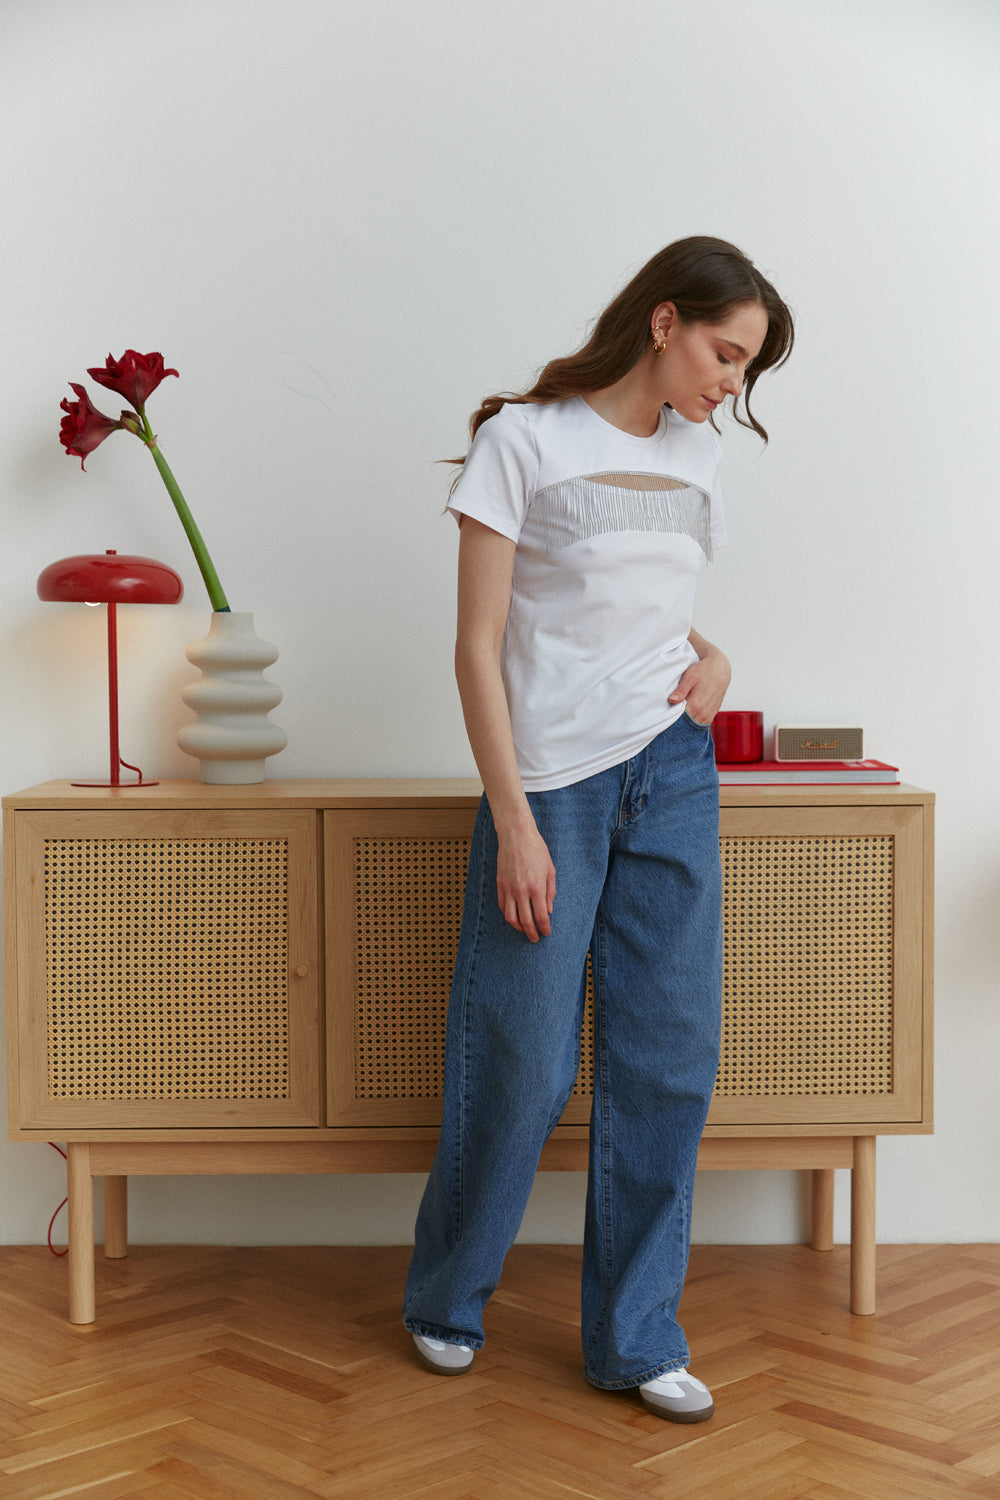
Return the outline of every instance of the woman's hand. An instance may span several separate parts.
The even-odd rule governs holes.
[[[689,638],[700,659],[686,670],[668,701],[674,704],[685,702],[686,713],[699,724],[710,725],[721,706],[731,679],[731,668],[727,658],[719,649],[692,630]]]
[[[556,872],[546,844],[531,819],[512,832],[502,833],[498,828],[499,850],[497,873],[497,888],[499,904],[506,921],[516,930],[523,933],[533,944],[551,932],[550,920],[556,893]]]

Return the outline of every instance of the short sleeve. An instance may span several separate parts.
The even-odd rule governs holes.
[[[533,436],[522,405],[506,404],[480,427],[469,450],[458,482],[447,507],[460,524],[462,515],[468,515],[516,543],[520,536],[537,483],[538,457]]]

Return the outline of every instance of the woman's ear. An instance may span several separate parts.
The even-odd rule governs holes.
[[[678,315],[674,302],[665,302],[655,306],[650,319],[650,329],[653,334],[659,334],[661,338],[665,339],[671,327],[676,323]]]

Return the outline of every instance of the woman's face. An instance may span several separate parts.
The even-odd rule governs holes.
[[[692,422],[704,422],[727,396],[737,397],[742,388],[747,366],[760,352],[768,327],[767,311],[757,303],[740,304],[722,323],[682,322],[673,303],[667,302],[655,308],[651,321],[654,337],[665,344],[664,352],[654,356],[653,375],[662,394],[661,400]]]

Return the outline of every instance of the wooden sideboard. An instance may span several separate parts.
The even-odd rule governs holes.
[[[52,782],[3,798],[11,1140],[65,1140],[68,1150],[70,1319],[94,1321],[93,1177],[105,1177],[105,1255],[125,1255],[127,1175],[420,1171],[429,1167],[437,1131],[445,1010],[478,782],[454,780],[277,780],[243,788],[171,780],[148,788],[93,789]],[[933,794],[911,787],[724,788],[721,821],[726,951],[722,1055],[713,1106],[699,1156],[700,1168],[803,1168],[813,1172],[813,1246],[832,1247],[834,1169],[852,1171],[851,1309],[870,1314],[875,1306],[875,1140],[879,1134],[931,1131]],[[543,1169],[585,1170],[592,1050],[588,1010],[575,1094],[543,1153]]]

